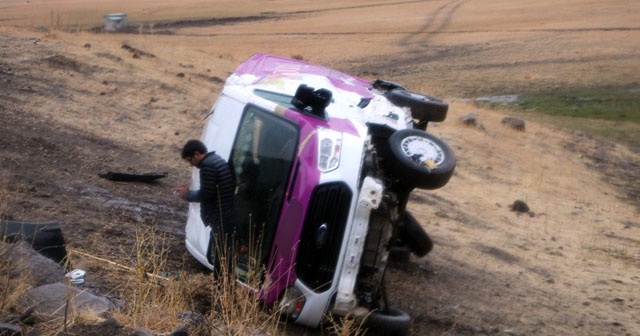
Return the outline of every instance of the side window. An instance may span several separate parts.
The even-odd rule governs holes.
[[[237,201],[240,227],[239,231],[250,250],[254,251],[256,259],[262,262],[267,259],[280,214],[289,178],[295,157],[299,132],[297,125],[272,113],[264,111],[250,104],[244,112],[232,151],[231,159],[238,181]]]

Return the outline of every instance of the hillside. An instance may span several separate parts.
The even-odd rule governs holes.
[[[538,2],[523,12],[509,2],[496,0],[482,6],[469,1],[397,2],[356,2],[348,8],[332,1],[323,7],[291,1],[273,1],[270,8],[244,0],[229,17],[263,17],[219,26],[200,21],[178,25],[176,18],[163,18],[172,34],[111,34],[0,26],[0,182],[6,201],[4,217],[33,221],[58,220],[72,249],[125,264],[133,262],[136,231],[141,225],[166,236],[171,257],[165,272],[201,271],[183,247],[186,206],[171,195],[170,188],[189,179],[190,171],[179,158],[179,149],[186,139],[199,137],[204,118],[229,72],[255,51],[298,56],[372,79],[378,77],[407,84],[411,89],[448,98],[451,104],[447,120],[428,129],[451,145],[459,162],[451,182],[439,191],[415,191],[409,207],[434,239],[435,249],[427,256],[390,269],[388,290],[391,301],[412,315],[414,335],[634,335],[640,333],[640,220],[640,156],[636,150],[579,132],[569,131],[507,109],[493,110],[472,101],[474,97],[590,83],[625,84],[639,82],[637,52],[640,39],[633,14],[639,11],[622,1],[593,2],[590,6],[576,1],[555,7],[554,15],[544,15],[549,2]],[[87,289],[112,292],[118,287],[119,271],[78,255],[74,266],[89,269]],[[97,175],[106,172],[168,172],[168,177],[155,184],[113,183]],[[501,124],[501,119],[512,114],[526,119],[526,130],[520,133]],[[526,215],[509,210],[514,200],[524,200],[531,209]],[[464,125],[459,118],[470,113],[477,114],[478,127]],[[321,333],[290,328],[286,334]]]

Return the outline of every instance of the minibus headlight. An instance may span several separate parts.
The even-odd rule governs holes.
[[[329,172],[338,168],[340,161],[342,142],[342,133],[323,128],[318,128],[318,167],[321,172]]]

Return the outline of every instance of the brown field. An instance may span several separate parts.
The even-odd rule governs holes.
[[[228,74],[243,60],[257,52],[299,57],[371,79],[381,78],[401,83],[415,90],[451,100],[448,120],[430,126],[430,131],[448,142],[457,154],[458,166],[450,183],[439,191],[416,191],[409,207],[434,239],[435,249],[425,257],[391,268],[387,286],[392,303],[413,315],[413,335],[640,335],[640,151],[557,126],[557,120],[526,114],[526,132],[517,132],[500,125],[501,117],[516,114],[506,109],[494,111],[461,99],[585,85],[640,83],[640,2],[617,0],[593,1],[466,1],[249,1],[163,1],[7,0],[0,2],[0,177],[9,201],[3,216],[32,221],[58,220],[72,249],[130,264],[136,226],[151,226],[170,237],[168,271],[199,270],[183,247],[186,206],[171,196],[171,188],[189,178],[190,171],[179,159],[179,149],[186,139],[199,137],[206,114]],[[88,290],[118,292],[118,272],[76,256],[75,267],[88,268]],[[109,182],[96,175],[109,171],[170,173],[166,179],[154,185]],[[103,13],[127,12],[133,32],[125,34],[94,33],[88,29],[100,26]],[[508,208],[518,198],[531,207],[531,214],[519,215]],[[458,118],[474,112],[483,128],[464,126]],[[323,334],[327,331],[288,327],[283,335]]]

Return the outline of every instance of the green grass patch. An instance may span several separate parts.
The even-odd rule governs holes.
[[[618,86],[606,86],[571,88],[544,92],[523,93],[519,95],[517,103],[505,104],[488,104],[490,108],[506,109],[528,119],[535,120],[563,128],[580,131],[590,134],[607,138],[614,141],[626,144],[631,148],[640,151],[640,82]]]
[[[596,119],[617,122],[630,122],[640,124],[640,84],[635,83],[622,86],[609,86],[574,88],[563,90],[555,90],[546,92],[528,93],[522,94],[519,98],[518,107],[526,111],[534,111],[556,116]]]

